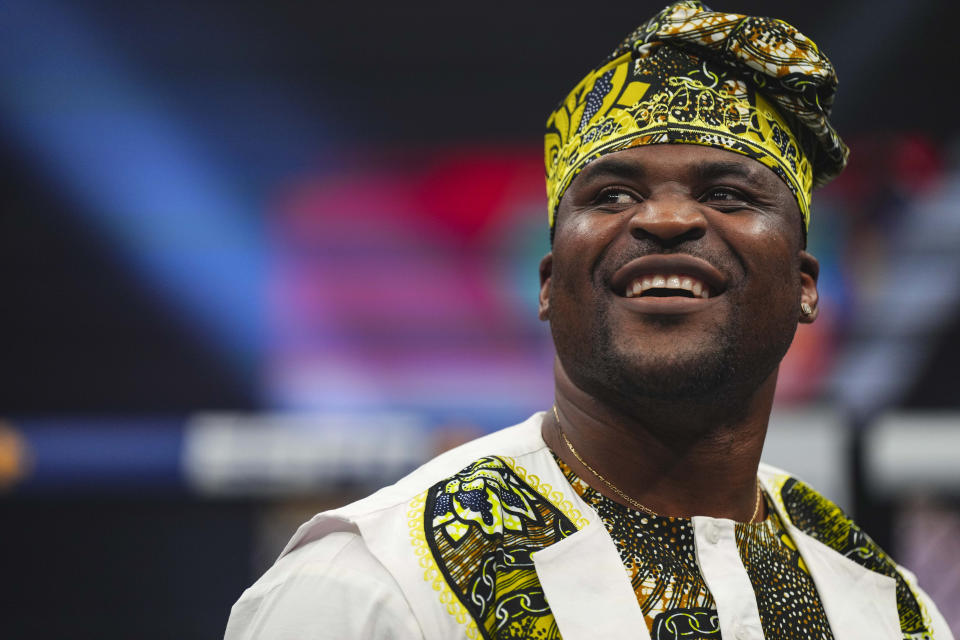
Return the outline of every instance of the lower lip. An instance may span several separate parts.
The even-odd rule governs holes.
[[[619,302],[634,312],[655,315],[676,315],[694,313],[706,309],[717,301],[720,297],[705,298],[688,298],[679,296],[663,297],[639,297],[629,298],[618,296]]]

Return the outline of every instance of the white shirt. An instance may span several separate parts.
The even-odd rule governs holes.
[[[481,637],[475,622],[451,590],[422,541],[423,499],[429,488],[484,456],[499,456],[535,490],[568,515],[579,530],[532,555],[536,573],[563,639],[649,639],[646,624],[616,547],[600,519],[566,481],[539,433],[544,414],[536,414],[525,422],[474,441],[443,454],[401,480],[354,504],[318,515],[300,527],[273,567],[243,594],[232,610],[224,640],[342,639],[444,639]],[[866,569],[794,527],[785,513],[779,514],[811,574],[836,640],[901,640],[894,579]],[[697,561],[716,604],[722,636],[727,640],[760,640],[764,637],[753,589],[737,550],[732,520],[699,516],[693,518]],[[911,573],[900,568],[921,604],[933,640],[953,639],[935,605],[916,585]],[[779,470],[762,464],[758,475],[769,496],[790,476]]]

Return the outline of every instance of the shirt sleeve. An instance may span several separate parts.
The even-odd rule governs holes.
[[[423,635],[406,599],[396,581],[368,549],[359,535],[351,532],[335,532],[313,541],[280,558],[256,583],[244,592],[232,609],[225,633],[225,640],[245,640],[379,639],[422,640]]]

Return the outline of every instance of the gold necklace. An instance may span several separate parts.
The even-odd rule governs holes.
[[[553,410],[561,437],[569,450],[579,462],[584,467],[588,470],[598,479],[611,490],[637,510],[642,511],[656,517],[661,517],[658,513],[629,496],[618,487],[608,480],[584,460],[576,450],[563,431],[560,422],[558,411],[556,405],[553,405]],[[756,482],[757,494],[755,506],[753,513],[747,522],[752,523],[756,518],[759,512],[762,497],[759,481]]]

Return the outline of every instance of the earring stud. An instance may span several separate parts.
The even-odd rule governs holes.
[[[803,315],[808,316],[812,315],[813,311],[812,307],[808,303],[804,302],[800,304]]]

